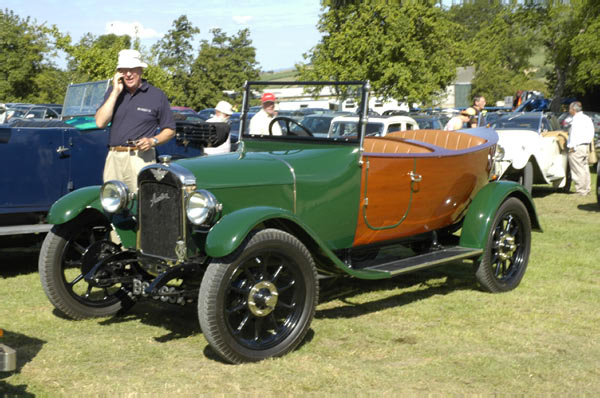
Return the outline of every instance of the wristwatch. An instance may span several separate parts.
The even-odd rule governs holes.
[[[159,142],[159,140],[158,139],[154,137],[153,139],[152,137],[153,146],[157,146]]]

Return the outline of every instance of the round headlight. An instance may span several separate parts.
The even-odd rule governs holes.
[[[189,220],[195,225],[200,225],[207,226],[212,224],[221,208],[221,206],[213,194],[205,190],[198,190],[188,196],[186,204],[186,213]]]
[[[100,198],[103,209],[107,212],[111,213],[115,213],[125,208],[128,204],[128,199],[129,191],[127,185],[120,181],[112,180],[103,184],[100,194]]]

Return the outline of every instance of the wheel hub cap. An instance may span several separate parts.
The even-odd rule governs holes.
[[[269,314],[274,310],[278,300],[278,292],[276,287],[273,283],[266,281],[262,281],[254,285],[250,291],[248,297],[248,306],[251,312],[256,316],[265,316]]]
[[[499,247],[499,252],[498,254],[501,260],[507,260],[511,258],[514,254],[518,246],[515,243],[515,236],[508,234],[504,234],[500,239],[498,247]]]

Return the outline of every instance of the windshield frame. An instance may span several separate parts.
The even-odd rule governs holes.
[[[263,91],[265,87],[272,86],[302,86],[327,87],[350,86],[359,91],[359,100],[358,113],[360,129],[358,137],[324,137],[316,136],[312,137],[294,136],[284,136],[286,141],[321,143],[331,143],[338,142],[359,144],[361,149],[363,148],[367,117],[367,108],[364,104],[368,104],[370,85],[369,81],[246,81],[244,85],[244,90],[238,135],[241,145],[244,141],[277,140],[281,140],[281,136],[263,135],[251,135],[243,132],[247,131],[250,121],[248,116],[250,99],[255,97],[255,93]]]

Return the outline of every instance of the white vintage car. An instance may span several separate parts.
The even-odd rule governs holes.
[[[369,116],[366,125],[366,136],[384,136],[391,132],[398,131],[415,130],[419,129],[418,123],[412,118],[408,116]],[[351,136],[359,134],[357,129],[359,118],[358,116],[337,116],[331,122],[328,134],[329,137],[342,136]]]
[[[532,184],[551,184],[556,187],[568,192],[571,182],[570,171],[568,166],[566,145],[568,134],[561,130],[555,117],[542,112],[523,112],[505,115],[492,124],[499,136],[493,171],[493,178],[498,179],[511,180],[519,182],[531,193]]]

